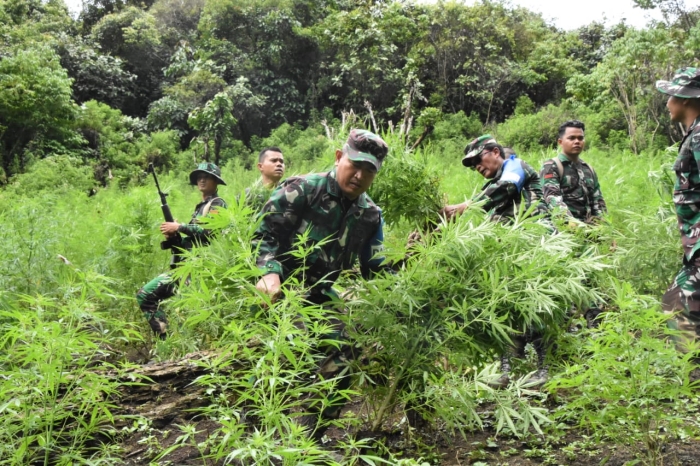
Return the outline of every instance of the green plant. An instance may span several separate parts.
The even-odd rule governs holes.
[[[568,358],[571,362],[547,385],[552,391],[573,390],[572,396],[565,397],[565,403],[553,413],[556,420],[576,423],[592,432],[597,438],[618,441],[624,438],[626,443],[635,446],[634,441],[642,441],[647,459],[651,464],[660,464],[660,453],[666,438],[665,429],[673,430],[683,422],[674,410],[669,410],[670,403],[691,397],[696,383],[690,381],[689,375],[693,367],[691,354],[679,354],[668,337],[673,333],[665,327],[666,316],[660,312],[654,300],[636,294],[629,284],[612,280],[611,296],[613,311],[606,313],[600,331],[573,346],[568,346]]]
[[[61,301],[39,295],[19,297],[9,309],[0,310],[0,365],[3,375],[0,382],[0,464],[48,464],[66,465],[91,460],[107,464],[114,461],[113,451],[96,447],[95,438],[110,439],[114,434],[111,397],[116,393],[119,383],[105,371],[115,367],[103,361],[110,355],[104,344],[108,339],[114,341],[120,338],[134,338],[135,334],[126,326],[116,327],[99,309],[101,301],[110,300],[108,284],[101,276],[74,271],[64,276],[65,293]],[[94,370],[97,365],[102,366],[102,371]]]
[[[586,302],[596,295],[580,284],[587,274],[605,267],[596,256],[576,256],[577,243],[567,235],[550,235],[545,227],[531,220],[520,220],[509,226],[491,222],[478,209],[469,209],[457,222],[440,225],[440,231],[415,248],[414,253],[399,273],[370,281],[356,292],[356,298],[348,302],[350,320],[359,331],[354,335],[361,347],[374,349],[370,355],[388,370],[389,386],[377,388],[379,402],[374,415],[373,428],[377,429],[399,399],[424,417],[439,419],[460,432],[482,425],[475,408],[480,398],[496,402],[497,431],[507,426],[515,435],[547,421],[543,410],[531,406],[519,396],[522,387],[517,386],[514,392],[494,392],[485,383],[497,376],[494,366],[477,372],[470,368],[487,362],[495,352],[502,353],[510,343],[510,335],[532,327],[547,329],[554,337],[570,304]],[[396,251],[394,257],[402,258],[405,251]]]

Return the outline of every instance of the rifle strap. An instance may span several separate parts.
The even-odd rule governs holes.
[[[216,200],[221,198],[218,197],[214,197],[205,205],[202,211],[202,216],[205,217],[208,215],[211,209],[212,203]]]
[[[562,163],[558,156],[552,159],[557,167],[557,169],[560,180],[563,176],[564,172],[564,168]],[[595,171],[592,166],[588,165],[588,166],[596,179],[597,179],[597,175]]]
[[[562,179],[564,171],[564,169],[563,165],[558,156],[552,159],[556,165],[560,181]]]

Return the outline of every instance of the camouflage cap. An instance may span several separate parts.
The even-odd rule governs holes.
[[[496,140],[489,134],[485,134],[475,139],[468,143],[464,150],[464,156],[461,163],[466,167],[474,166],[478,161],[477,157],[489,146],[493,147],[497,145]]]
[[[223,185],[227,185],[221,177],[221,171],[219,167],[213,163],[207,162],[203,162],[198,164],[197,168],[190,173],[189,177],[191,185],[197,185],[197,177],[198,173],[206,173],[213,176],[217,181],[217,183]]]
[[[700,98],[700,69],[692,67],[686,67],[677,70],[671,81],[666,81],[660,80],[656,82],[656,88],[662,93],[680,98]]]
[[[375,166],[378,172],[381,167],[382,163],[388,152],[388,147],[385,141],[380,137],[370,131],[359,129],[352,129],[344,146],[343,151],[347,154],[349,159],[355,161],[368,162]]]

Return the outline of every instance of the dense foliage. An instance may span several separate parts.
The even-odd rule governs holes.
[[[561,31],[551,26],[538,14],[489,0],[468,5],[455,1],[421,2],[404,1],[214,0],[159,0],[144,2],[113,0],[86,0],[78,19],[71,18],[61,0],[1,0],[0,5],[0,154],[2,159],[0,183],[28,169],[32,161],[59,153],[77,156],[97,170],[99,183],[105,183],[102,172],[119,170],[97,141],[102,133],[85,134],[77,106],[94,100],[141,122],[142,131],[176,130],[179,148],[213,160],[246,159],[274,129],[285,123],[303,129],[329,123],[343,112],[365,113],[371,107],[374,125],[401,125],[410,145],[430,138],[430,133],[460,111],[479,125],[506,122],[499,131],[521,150],[554,145],[554,121],[569,115],[587,119],[591,143],[634,152],[663,149],[680,136],[669,123],[661,96],[648,90],[655,80],[668,74],[677,66],[699,59],[699,14],[674,1],[636,2],[640,8],[661,8],[665,20],[640,31],[622,24],[607,27],[597,22],[573,31]],[[459,138],[473,135],[473,126],[450,126]],[[146,156],[139,150],[138,163],[144,165]]]
[[[388,462],[409,465],[440,459],[413,428],[416,417],[436,428],[466,435],[487,427],[500,436],[561,438],[565,429],[579,428],[594,441],[639,444],[638,458],[657,463],[666,441],[699,437],[700,428],[688,413],[697,412],[691,357],[675,351],[657,301],[679,265],[680,249],[671,202],[673,144],[679,137],[652,82],[700,59],[700,14],[673,0],[635,1],[641,8],[661,8],[665,20],[642,29],[593,23],[574,31],[560,31],[530,11],[490,1],[467,5],[458,2],[262,0],[86,0],[79,18],[71,18],[61,0],[0,0],[0,319],[0,464],[124,464],[122,441],[142,434],[144,462],[159,463],[185,447],[196,451],[201,464],[351,464]],[[363,280],[354,271],[340,276],[348,331],[363,355],[352,366],[356,385],[337,393],[334,380],[319,380],[312,373],[330,325],[323,309],[303,304],[299,283],[289,283],[284,299],[271,303],[254,290],[258,274],[250,246],[257,219],[238,197],[256,178],[257,150],[274,144],[285,153],[288,175],[327,170],[352,126],[375,130],[390,144],[390,154],[369,193],[384,211],[388,257],[398,274]],[[587,159],[596,168],[610,212],[601,224],[578,229],[558,224],[559,233],[521,211],[513,224],[492,223],[477,205],[453,223],[441,223],[434,212],[447,202],[460,202],[479,191],[484,178],[458,163],[466,141],[488,130],[536,169],[553,154],[557,125],[573,117],[586,121]],[[168,253],[158,249],[159,200],[144,169],[153,162],[176,217],[185,221],[200,195],[188,185],[187,172],[202,158],[220,163],[227,184],[219,193],[230,205],[209,221],[218,235],[209,248],[195,249],[175,274],[188,282],[165,306],[171,331],[167,341],[155,341],[133,298],[139,287],[168,267]],[[132,362],[165,361],[203,350],[214,356],[200,363],[207,374],[193,382],[208,401],[182,421],[166,449],[147,418],[115,418],[116,393],[126,387],[117,378]],[[515,334],[532,325],[545,328],[558,350],[548,356],[554,379],[539,393],[525,382],[532,360],[515,363],[522,376],[502,391],[487,385],[498,376],[495,361]],[[333,445],[342,460],[308,437],[295,421],[312,400],[327,400],[329,394],[360,403],[335,423],[350,432],[404,429],[401,447],[349,435]],[[577,310],[597,301],[609,310],[599,331],[565,332],[583,322]],[[406,236],[418,228],[424,239],[407,249]],[[204,441],[195,425],[210,422]]]

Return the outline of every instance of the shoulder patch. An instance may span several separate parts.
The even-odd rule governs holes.
[[[544,177],[545,179],[549,179],[554,177],[554,174],[552,173],[547,173],[549,174],[545,174]]]

